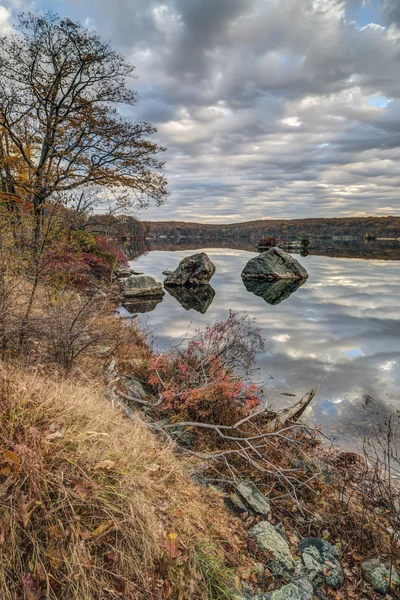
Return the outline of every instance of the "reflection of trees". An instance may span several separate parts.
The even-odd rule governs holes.
[[[201,286],[181,286],[165,287],[169,294],[175,298],[182,306],[186,310],[193,309],[204,315],[212,303],[215,296],[215,292],[211,285],[203,285]]]
[[[122,246],[122,250],[129,260],[134,260],[140,256],[147,253],[150,249],[148,244],[146,240],[138,238],[139,239],[134,239],[127,243]]]
[[[267,282],[262,280],[248,279],[249,280],[243,279],[243,282],[248,292],[250,292],[264,299],[268,304],[275,305],[280,303],[289,297],[305,283],[306,279],[300,279],[288,281],[289,280],[280,280],[273,282]]]

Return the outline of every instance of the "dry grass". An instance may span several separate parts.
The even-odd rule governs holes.
[[[103,398],[100,385],[76,382],[66,379],[56,381],[51,377],[19,370],[1,365],[0,372],[0,594],[1,600],[80,599],[230,598],[231,575],[222,565],[241,545],[235,530],[235,521],[225,513],[221,498],[214,491],[197,487],[186,474],[184,465],[173,453],[171,447],[161,444],[146,428],[138,416],[137,422],[128,421]]]

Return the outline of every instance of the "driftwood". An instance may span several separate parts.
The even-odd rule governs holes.
[[[276,431],[276,430],[286,426],[287,424],[295,422],[300,418],[315,396],[319,388],[318,387],[311,390],[301,398],[301,400],[294,405],[280,411],[276,415],[267,425],[268,431]]]

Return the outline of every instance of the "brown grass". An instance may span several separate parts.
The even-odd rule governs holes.
[[[1,600],[80,599],[230,598],[231,575],[223,566],[241,545],[235,529],[238,525],[225,512],[221,498],[216,492],[196,486],[186,473],[187,466],[174,455],[171,447],[161,444],[147,429],[138,416],[136,422],[128,421],[103,398],[100,385],[76,382],[19,370],[0,365],[0,596]]]

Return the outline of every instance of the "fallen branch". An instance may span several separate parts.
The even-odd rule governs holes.
[[[275,431],[279,428],[286,426],[290,422],[296,422],[301,416],[304,412],[315,396],[319,388],[317,387],[311,390],[301,398],[301,400],[294,405],[278,412],[275,418],[270,421],[267,426],[268,431]]]

